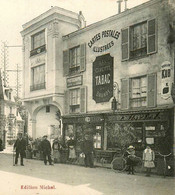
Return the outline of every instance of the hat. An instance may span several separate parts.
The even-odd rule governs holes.
[[[131,145],[127,148],[130,149],[136,149]]]

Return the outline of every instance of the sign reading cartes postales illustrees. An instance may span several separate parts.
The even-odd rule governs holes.
[[[103,31],[99,33],[98,33],[95,35],[93,37],[88,43],[89,48],[92,48],[93,52],[103,52],[109,49],[115,45],[113,44],[115,44],[113,40],[110,40],[112,41],[106,43],[101,46],[94,46],[95,43],[100,40],[106,38],[113,38],[117,40],[119,38],[120,32],[119,32],[115,30],[107,30]]]
[[[94,99],[96,103],[104,102],[108,102],[113,95],[113,57],[110,56],[110,54],[106,54],[101,56],[96,57],[96,59],[93,63],[93,99]]]

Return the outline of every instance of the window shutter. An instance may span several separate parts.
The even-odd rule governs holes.
[[[86,44],[84,43],[85,44],[81,44],[80,47],[80,69],[81,73],[83,71],[85,71],[86,67]]]
[[[121,82],[121,109],[128,109],[129,107],[129,79],[122,79]]]
[[[80,90],[80,112],[82,113],[86,113],[86,87],[81,87]]]
[[[123,60],[128,60],[129,58],[129,27],[125,29],[123,29],[121,30],[121,34],[122,38],[121,36],[122,42],[122,46],[121,44],[122,50],[122,60],[125,61]]]
[[[69,90],[67,90],[65,91],[64,100],[64,104],[65,114],[69,114],[70,103],[69,102]]]
[[[148,107],[155,107],[156,105],[156,98],[157,94],[156,91],[157,93],[156,86],[157,88],[156,81],[157,83],[156,74],[151,74],[147,76],[148,80],[148,86],[147,99],[147,103]]]
[[[63,75],[65,76],[69,74],[69,50],[65,50],[64,52],[63,50]]]
[[[147,54],[155,53],[157,50],[157,42],[156,37],[157,39],[156,24],[156,20],[154,19],[150,20],[148,20],[147,23],[148,28],[146,29],[148,29],[147,34]]]

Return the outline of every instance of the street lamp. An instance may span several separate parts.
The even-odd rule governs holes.
[[[116,109],[117,111],[117,106],[119,103],[118,104],[119,96],[119,92],[120,92],[118,83],[116,82],[114,82],[113,89],[113,94],[114,96],[111,103],[111,109],[115,112]],[[117,88],[117,93],[118,97],[117,100],[114,93]]]

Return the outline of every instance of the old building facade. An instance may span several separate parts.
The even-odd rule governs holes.
[[[172,96],[172,83],[174,83],[174,50],[173,43],[167,43],[170,32],[173,27],[175,19],[171,12],[169,1],[155,0],[151,0],[146,3],[120,13],[91,25],[84,27],[84,19],[81,13],[77,14],[55,7],[37,18],[24,25],[22,33],[24,44],[24,103],[28,108],[30,115],[30,126],[29,130],[34,138],[48,133],[48,128],[58,125],[65,139],[72,133],[77,141],[77,149],[78,151],[84,134],[89,133],[94,141],[94,146],[97,151],[105,151],[108,157],[112,156],[116,148],[126,146],[122,143],[123,138],[128,143],[140,143],[143,147],[148,144],[157,151],[161,151],[165,153],[173,153],[174,133],[174,104]],[[61,120],[59,121],[54,118],[57,111],[61,114]],[[50,108],[49,115],[45,112]],[[128,132],[131,139],[127,140]]]

